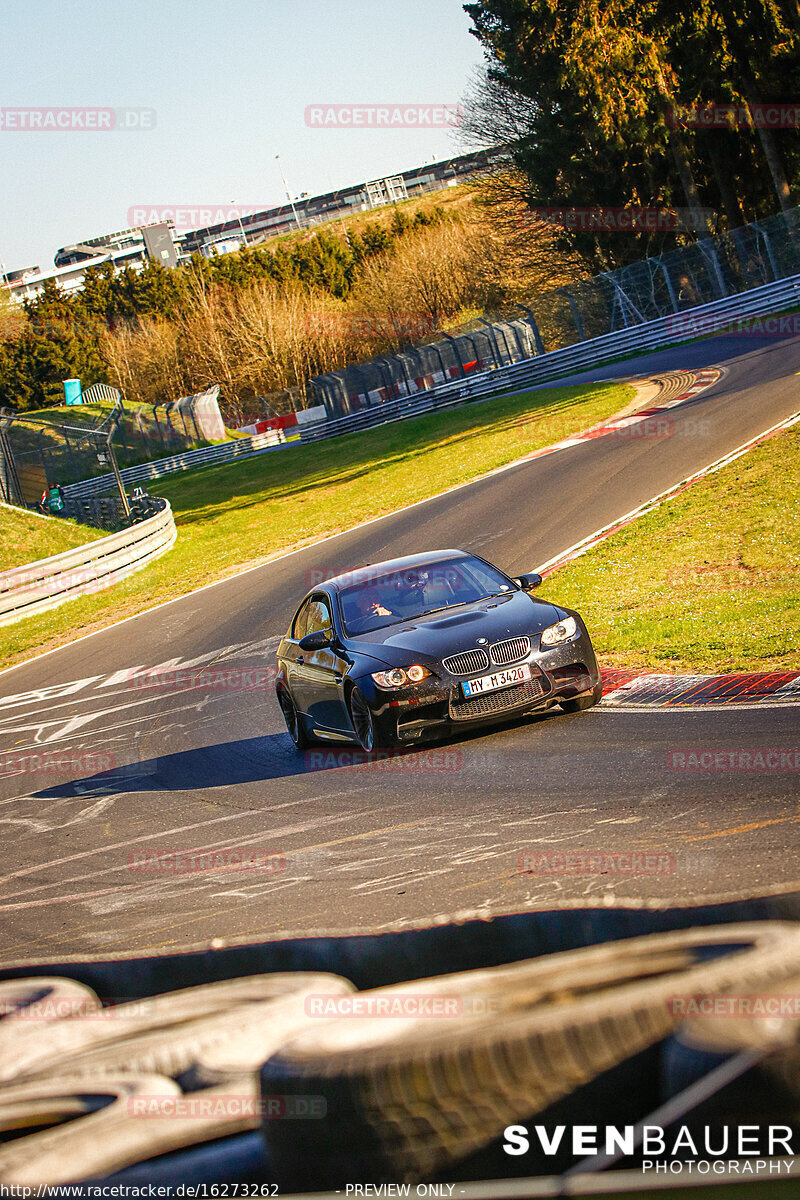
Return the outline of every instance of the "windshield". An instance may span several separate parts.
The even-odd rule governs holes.
[[[477,602],[488,597],[512,591],[514,586],[506,576],[480,559],[470,557],[448,560],[378,575],[343,589],[338,595],[344,631],[349,636],[368,632],[443,609]]]

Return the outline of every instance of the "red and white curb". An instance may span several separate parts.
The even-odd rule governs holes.
[[[576,559],[637,519],[655,509],[665,501],[680,494],[694,483],[730,464],[756,446],[800,422],[799,411],[743,444],[734,450],[624,515],[608,525],[594,532],[538,567],[537,571],[543,578],[547,578],[563,566]]]
[[[627,416],[602,423],[582,431],[549,446],[533,451],[516,462],[531,461],[594,439],[616,435],[635,440],[639,437],[649,439],[670,437],[674,431],[671,421],[664,415],[674,408],[685,403],[716,382],[722,376],[722,370],[715,368],[707,368],[694,372],[694,381],[690,387],[662,405],[640,410]]]
[[[609,670],[603,672],[603,707],[636,707],[681,708],[701,706],[758,706],[773,707],[800,703],[800,674],[795,670],[787,672],[753,672],[716,675],[672,675],[645,673],[629,670]]]

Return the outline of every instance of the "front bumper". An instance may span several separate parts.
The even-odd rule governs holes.
[[[442,669],[415,687],[404,688],[394,694],[372,686],[370,700],[377,721],[392,738],[406,744],[436,736],[443,736],[461,729],[507,721],[529,712],[544,711],[561,701],[573,699],[591,692],[600,683],[600,674],[589,637],[581,623],[579,634],[569,642],[552,649],[534,650],[521,662],[531,666],[532,678],[526,683],[513,685],[470,699],[464,698],[460,678],[450,676]]]

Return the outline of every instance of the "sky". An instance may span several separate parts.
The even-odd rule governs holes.
[[[422,115],[418,106],[457,106],[484,55],[458,0],[196,0],[7,0],[2,17],[0,96],[0,126],[0,260],[7,271],[35,265],[49,270],[58,247],[128,227],[131,208],[252,206],[259,209],[286,202],[280,166],[293,194],[318,194],[466,151],[456,131],[434,107]],[[127,121],[151,126],[137,129],[27,129],[24,109],[129,109]],[[431,124],[374,128],[330,124],[333,106],[395,106],[412,106],[410,120]],[[110,120],[106,112],[98,116],[58,116],[61,121]],[[310,124],[321,119],[305,111],[322,108],[326,125]],[[361,122],[381,119],[362,111]],[[348,121],[349,109],[335,119]]]

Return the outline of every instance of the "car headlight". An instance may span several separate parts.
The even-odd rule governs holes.
[[[372,678],[379,687],[387,689],[394,689],[402,687],[409,683],[419,683],[432,672],[420,664],[413,664],[405,668],[394,668],[388,671],[372,673]]]
[[[540,641],[542,646],[552,647],[560,644],[573,638],[577,632],[577,625],[574,617],[568,617],[563,620],[547,628],[542,632]]]

